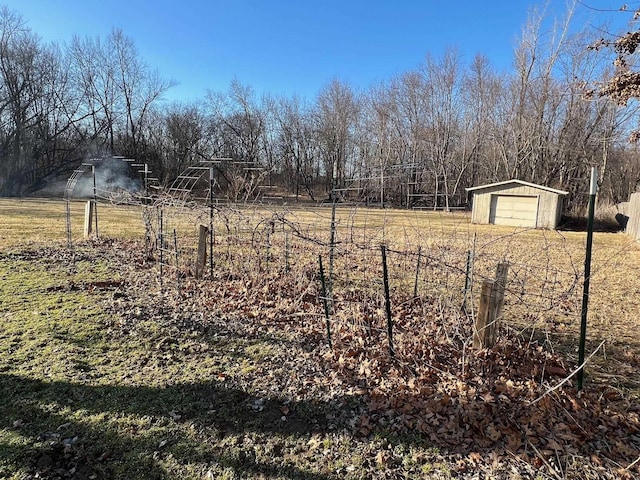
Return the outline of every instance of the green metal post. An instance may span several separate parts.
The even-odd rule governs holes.
[[[577,373],[577,387],[578,391],[582,390],[584,377],[584,370],[583,366],[585,354],[587,319],[590,281],[590,273],[592,250],[594,217],[597,186],[597,168],[592,166],[591,175],[590,193],[588,213],[587,236],[584,275],[583,293],[581,315],[581,323],[579,343],[579,354],[578,365],[581,367]]]
[[[465,313],[467,310],[467,300],[469,293],[471,285],[471,275],[472,253],[469,249],[467,253],[466,269],[465,278],[465,282],[463,294],[463,300],[462,309]]]
[[[179,255],[177,235],[176,229],[174,227],[173,233],[175,257],[176,279],[176,287],[178,292],[180,292],[180,282],[179,259]]]
[[[95,223],[95,237],[99,239],[98,223],[97,200],[96,176],[95,166],[96,165],[92,165],[93,189],[93,200],[94,206],[93,204]]]
[[[334,264],[335,253],[336,235],[336,203],[335,192],[332,191],[333,200],[332,207],[331,217],[330,238],[329,265],[328,291],[332,299],[333,297]]]
[[[70,206],[70,201],[67,197],[66,202],[66,226],[67,240],[68,248],[71,249],[72,245],[71,219]]]
[[[391,305],[389,288],[388,275],[387,263],[386,254],[386,246],[382,244],[381,248],[383,267],[383,279],[385,298],[385,307],[387,320],[387,324],[389,347],[390,356],[394,356],[394,351],[392,333],[392,322]]]
[[[417,299],[418,293],[418,289],[419,275],[421,264],[421,245],[418,250],[417,263],[415,277],[414,286],[413,297]]]
[[[328,343],[330,348],[332,348],[331,332],[330,327],[330,316],[328,303],[327,294],[326,284],[322,259],[321,255],[319,255],[319,264],[321,284],[321,290],[324,309],[326,321],[326,326]]]
[[[163,284],[163,264],[164,260],[163,256],[164,248],[164,244],[163,227],[164,229],[163,220],[163,213],[162,208],[159,212],[159,230],[158,234],[159,250],[159,256],[160,260],[159,267],[159,277],[161,288]]]
[[[290,270],[289,259],[290,253],[289,236],[288,232],[286,233],[285,234],[285,272],[289,272]]]
[[[210,189],[209,194],[209,268],[210,278],[213,278],[213,257],[214,235],[214,228],[213,221],[214,213],[213,198],[214,176],[214,171],[213,167],[210,167],[209,172],[209,185]]]

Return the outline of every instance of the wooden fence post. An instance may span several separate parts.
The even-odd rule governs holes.
[[[85,207],[84,230],[84,237],[87,238],[91,235],[92,231],[94,212],[94,202],[90,200],[86,202]]]
[[[205,267],[206,259],[207,241],[208,227],[204,225],[200,225],[199,230],[198,250],[197,253],[196,270],[195,275],[197,279],[201,278],[203,271]]]
[[[482,285],[478,314],[475,325],[473,344],[474,349],[479,349],[487,347],[491,347],[490,343],[490,339],[493,335],[492,331],[495,325],[495,308],[491,308],[495,303],[495,285],[493,280],[485,280]]]
[[[473,347],[477,349],[493,347],[496,342],[499,323],[502,314],[502,310],[504,303],[504,296],[509,266],[509,262],[503,262],[497,265],[495,281],[487,280],[483,282],[478,315],[476,321],[474,334]]]

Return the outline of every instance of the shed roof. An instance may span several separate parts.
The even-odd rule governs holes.
[[[512,179],[510,180],[467,188],[464,190],[471,192],[490,188],[500,186],[511,184],[517,184],[531,187],[555,193],[561,195],[566,195],[569,193],[566,191],[560,190],[545,186],[531,183],[516,179]]]

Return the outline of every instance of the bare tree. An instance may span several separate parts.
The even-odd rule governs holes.
[[[318,97],[315,113],[316,127],[319,143],[323,156],[327,190],[331,190],[336,186],[343,185],[346,177],[347,167],[354,159],[354,130],[357,123],[360,109],[359,101],[354,92],[349,85],[338,80],[334,79],[325,87],[321,91]]]
[[[311,108],[297,97],[289,98],[282,97],[277,100],[274,112],[274,119],[277,124],[277,136],[276,143],[277,153],[282,159],[282,172],[288,185],[293,191],[297,200],[304,189],[311,199],[315,200],[314,186],[317,179],[319,168],[318,164],[319,155],[311,114]]]
[[[99,38],[82,38],[74,36],[69,47],[74,63],[74,81],[83,101],[83,111],[89,120],[83,130],[86,136],[85,143],[95,145],[104,146],[113,153],[115,149],[115,141],[116,123],[120,114],[118,110],[118,105],[121,100],[121,93],[117,87],[115,65],[108,49]]]
[[[197,104],[188,104],[172,103],[165,112],[163,120],[163,128],[165,160],[162,166],[162,175],[166,183],[171,181],[189,166],[195,164],[205,156],[205,147],[206,123],[204,113]]]
[[[402,182],[397,177],[402,176],[404,172],[394,172],[392,168],[394,164],[399,165],[403,158],[398,150],[397,138],[394,134],[393,122],[397,117],[397,106],[392,93],[386,85],[380,85],[370,90],[363,98],[360,127],[357,134],[360,156],[357,170],[360,181],[356,187],[362,190],[362,195],[369,201],[373,200],[372,196],[376,195],[381,205],[390,200],[403,202]]]
[[[151,70],[147,64],[141,59],[132,40],[124,35],[121,30],[114,29],[108,37],[107,46],[113,56],[115,80],[121,98],[124,104],[125,128],[126,134],[123,147],[123,153],[137,157],[141,154],[139,144],[141,140],[141,133],[151,106],[160,99],[165,92],[176,83],[163,79],[156,70]]]
[[[487,58],[482,55],[476,55],[473,60],[463,78],[462,113],[462,123],[461,144],[457,162],[461,163],[458,169],[462,186],[471,187],[487,181],[496,181],[495,172],[493,166],[497,164],[499,139],[503,134],[503,125],[501,121],[501,100],[505,95],[505,82],[504,77],[494,72]]]
[[[21,16],[5,7],[0,7],[0,165],[4,173],[0,177],[0,194],[11,195],[19,195],[32,188],[37,182],[37,178],[48,173],[46,169],[39,168],[38,162],[42,156],[43,140],[41,134],[45,131],[50,132],[52,112],[47,104],[55,94],[54,83],[59,78],[56,74],[56,60],[53,50],[48,51],[42,46],[38,37],[26,25]]]
[[[136,157],[141,157],[140,146],[141,134],[150,109],[174,83],[161,78],[157,72],[150,69],[140,57],[131,39],[120,30],[114,28],[106,40],[74,37],[70,47],[75,66],[74,70],[76,85],[84,100],[84,111],[90,119],[87,142],[93,144],[104,145],[112,154],[117,152]]]
[[[548,31],[544,30],[543,14],[534,13],[525,27],[521,41],[516,50],[515,61],[516,70],[509,84],[510,88],[503,123],[505,132],[500,141],[501,159],[495,170],[497,177],[516,178],[563,187],[575,193],[584,187],[590,165],[603,163],[606,169],[607,156],[618,135],[621,124],[609,101],[588,102],[582,94],[582,84],[602,72],[599,60],[586,54],[584,46],[587,42],[584,31],[570,34],[570,24],[573,12],[571,7],[565,19]]]
[[[448,210],[450,198],[457,193],[462,175],[466,169],[467,164],[456,162],[459,147],[462,143],[460,138],[462,119],[461,83],[462,79],[461,70],[461,63],[459,55],[456,50],[448,50],[439,61],[428,55],[423,68],[427,95],[428,130],[426,133],[429,156],[432,160],[433,164],[432,178],[434,191],[434,208],[443,207]],[[440,202],[439,197],[444,198],[444,206]]]
[[[227,93],[208,92],[207,97],[207,104],[210,110],[210,114],[216,126],[217,134],[221,136],[224,148],[224,155],[246,163],[252,167],[260,167],[261,153],[260,148],[261,138],[265,129],[265,114],[257,103],[252,89],[248,86],[242,85],[239,81],[234,79]]]
[[[75,168],[74,162],[82,152],[77,129],[83,119],[78,112],[79,103],[71,85],[68,58],[58,45],[54,44],[42,49],[38,63],[38,81],[30,84],[34,101],[32,106],[34,118],[32,160],[35,174],[31,188],[34,190],[47,185],[41,181]]]

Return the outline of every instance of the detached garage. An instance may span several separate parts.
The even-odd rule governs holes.
[[[563,198],[568,192],[518,180],[511,180],[503,182],[489,184],[465,189],[472,195],[472,223],[485,224],[507,225],[536,228],[548,228],[553,229],[558,226],[562,214]]]

